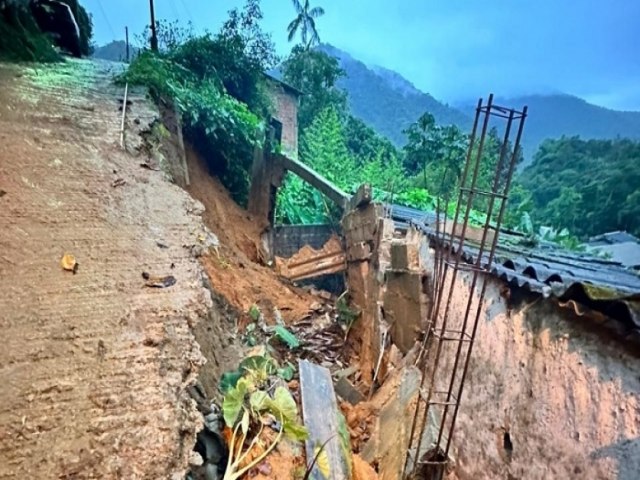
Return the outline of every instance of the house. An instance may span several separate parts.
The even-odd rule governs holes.
[[[608,256],[611,260],[615,261],[628,268],[636,269],[640,269],[640,239],[626,232],[615,231],[592,237],[586,245],[588,250],[602,253]]]
[[[402,478],[413,469],[415,459],[432,461],[440,425],[445,425],[440,449],[448,442],[451,417],[459,395],[460,401],[448,456],[446,480],[511,478],[526,479],[560,478],[635,479],[640,469],[640,419],[638,415],[640,383],[640,277],[614,261],[547,247],[528,247],[500,239],[490,269],[488,253],[470,240],[460,250],[454,236],[437,234],[427,220],[404,219],[409,228],[398,228],[397,221],[384,216],[382,207],[370,206],[349,213],[343,223],[348,261],[347,280],[353,301],[362,308],[362,315],[351,334],[362,341],[360,352],[361,378],[384,385],[397,381],[399,388],[382,407],[375,431],[360,453],[367,462],[379,464],[381,478]],[[433,319],[434,288],[442,271],[438,259],[449,254],[460,254],[462,269],[440,284],[442,301],[451,302],[446,315]],[[470,353],[464,389],[457,390],[465,362],[456,364],[457,346]],[[425,421],[423,411],[431,384],[436,397]],[[450,379],[456,379],[453,397],[447,397]],[[480,265],[477,288],[473,291],[475,265]],[[473,342],[469,332],[477,320]],[[447,318],[446,330],[440,331],[443,318]],[[398,360],[398,350],[409,360]]]
[[[265,74],[269,88],[269,92],[273,103],[274,110],[271,124],[275,132],[275,138],[279,141],[283,154],[297,161],[298,157],[298,112],[300,97],[304,94],[294,87],[279,79],[269,74]]]

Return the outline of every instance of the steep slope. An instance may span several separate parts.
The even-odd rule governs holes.
[[[201,218],[202,206],[164,178],[164,173],[139,166],[149,161],[139,135],[159,115],[143,93],[130,88],[127,152],[119,147],[122,88],[112,85],[113,63],[72,61],[61,64],[16,66],[0,65],[0,174],[0,330],[2,334],[0,364],[0,479],[48,478],[183,478],[199,422],[187,389],[204,361],[190,328],[206,315],[211,299],[203,284],[203,269],[188,247],[196,244],[204,226]],[[141,272],[173,276],[176,283],[165,288],[146,288]],[[59,259],[67,252],[76,256],[79,266],[75,273],[63,270]]]
[[[346,77],[340,80],[338,85],[347,91],[351,110],[354,115],[399,146],[406,142],[402,131],[428,110],[440,124],[455,124],[466,129],[471,125],[471,119],[463,113],[438,101],[430,95],[420,91],[400,75],[395,72],[379,67],[369,67],[338,48],[326,44],[319,47],[325,52],[339,59],[341,67],[346,71]]]

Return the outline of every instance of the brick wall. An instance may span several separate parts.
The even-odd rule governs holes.
[[[298,99],[296,95],[288,91],[279,84],[272,83],[271,93],[275,109],[274,116],[282,125],[282,137],[281,144],[283,152],[291,158],[298,159],[298,121],[297,117],[298,107]]]

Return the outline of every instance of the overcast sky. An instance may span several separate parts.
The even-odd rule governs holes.
[[[327,15],[318,20],[318,28],[322,41],[333,44],[368,64],[376,64],[399,72],[422,90],[450,103],[486,96],[490,91],[502,97],[533,93],[565,92],[582,97],[595,104],[622,110],[640,110],[640,0],[312,0],[312,5],[324,6]],[[99,44],[124,37],[125,24],[134,33],[140,32],[148,22],[148,0],[80,0],[93,14],[95,41]],[[193,21],[196,31],[217,30],[229,9],[244,4],[243,0],[155,0],[157,19]],[[295,16],[290,0],[263,0],[264,29],[272,34],[280,54],[286,54],[290,48],[286,38],[286,26]]]

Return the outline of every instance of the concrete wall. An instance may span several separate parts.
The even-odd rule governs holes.
[[[298,120],[297,116],[298,110],[298,97],[278,83],[271,82],[271,93],[275,111],[273,116],[282,123],[282,134],[281,145],[283,153],[293,159],[298,159]]]
[[[588,317],[578,317],[570,310],[559,307],[552,299],[532,298],[511,312],[503,294],[505,285],[488,277],[487,296],[482,305],[477,335],[453,440],[452,456],[456,463],[449,479],[599,479],[634,480],[640,477],[640,356],[591,324]],[[451,326],[459,325],[466,306],[470,275],[460,274],[453,286]],[[444,372],[450,371],[454,351],[450,348],[444,351],[443,360]],[[427,271],[431,271],[431,255],[421,257]],[[505,449],[505,432],[513,446]]]

